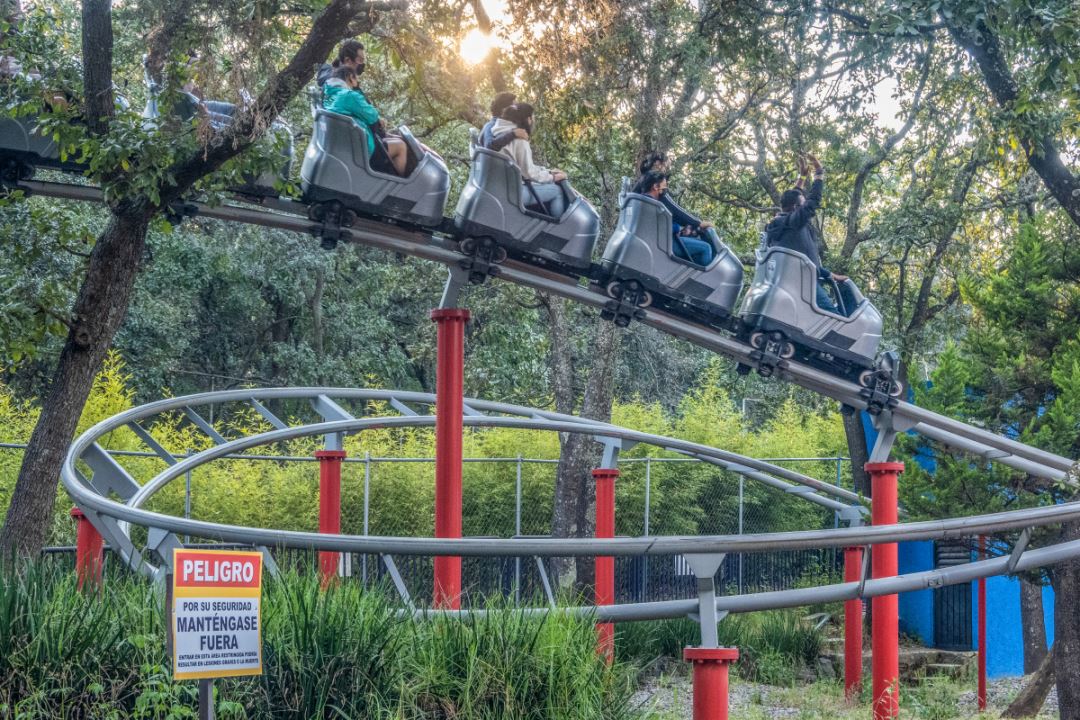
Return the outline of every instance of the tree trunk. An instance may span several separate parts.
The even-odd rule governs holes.
[[[1020,581],[1020,596],[1021,624],[1023,635],[1023,670],[1025,674],[1030,674],[1036,671],[1041,665],[1048,652],[1044,618],[1043,589],[1041,585],[1021,576]]]
[[[142,211],[126,215],[114,215],[91,252],[85,277],[74,306],[71,326],[48,394],[26,450],[0,537],[0,552],[4,557],[13,554],[35,555],[45,543],[50,530],[60,468],[97,373],[124,318],[144,251],[149,213]]]
[[[868,497],[870,496],[870,488],[869,477],[865,470],[865,465],[869,460],[869,452],[867,446],[867,441],[860,411],[856,410],[854,412],[841,414],[843,424],[846,436],[854,486],[854,491]]]
[[[1057,691],[1060,720],[1080,720],[1080,672],[1076,672],[1080,665],[1080,613],[1076,612],[1080,604],[1080,559],[1073,559],[1055,565],[1052,570],[1052,577],[1055,594],[1055,637],[1053,647],[1056,667],[1064,670],[1057,673]],[[1063,525],[1063,542],[1080,540],[1080,522]]]
[[[1022,718],[1033,717],[1038,714],[1055,682],[1054,653],[1047,653],[1026,686],[1001,715],[1002,718]]]

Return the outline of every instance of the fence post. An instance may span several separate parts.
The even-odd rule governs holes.
[[[744,489],[745,477],[740,474],[739,479],[738,508],[738,533],[740,536],[744,534]],[[744,585],[743,566],[745,554],[740,551],[738,561],[738,586],[740,596],[744,591]]]
[[[370,451],[365,451],[365,461],[363,495],[363,516],[362,520],[363,524],[362,532],[365,537],[369,535],[369,518],[370,496],[371,462]],[[367,579],[367,553],[361,554],[362,562],[362,575],[363,583],[366,587]]]
[[[185,491],[184,514],[185,519],[190,519],[192,507],[192,470],[189,469],[185,474]],[[185,452],[187,457],[191,457],[192,451],[188,448]],[[185,544],[190,543],[190,535],[185,535]]]
[[[515,498],[515,537],[520,537],[522,532],[522,455],[518,452],[516,463]],[[521,557],[515,557],[515,575],[514,584],[515,606],[520,605],[521,561]]]
[[[643,536],[649,536],[651,531],[650,523],[651,505],[651,458],[646,455],[645,462],[645,485]],[[649,582],[648,565],[649,555],[642,555],[642,564],[641,601],[648,601],[648,586]]]

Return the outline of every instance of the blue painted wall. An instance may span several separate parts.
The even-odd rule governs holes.
[[[990,678],[1023,675],[1023,644],[1020,620],[1020,589],[1019,580],[1011,577],[1000,576],[987,579],[987,673]],[[1044,620],[1048,644],[1053,642],[1053,610],[1054,594],[1052,589],[1048,586],[1043,589]],[[972,634],[976,648],[978,643],[977,622],[978,613],[977,602],[977,583],[972,583]]]
[[[925,645],[931,646],[934,639],[933,591],[929,589],[899,594],[900,632],[916,638]],[[900,542],[898,549],[899,573],[901,575],[933,569],[934,555],[934,545],[932,541]]]

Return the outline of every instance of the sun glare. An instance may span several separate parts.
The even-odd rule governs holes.
[[[462,58],[467,64],[474,65],[480,63],[487,57],[493,46],[493,38],[489,35],[477,29],[473,29],[461,40],[459,51]]]

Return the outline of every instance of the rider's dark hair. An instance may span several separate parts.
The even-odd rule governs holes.
[[[352,39],[342,42],[339,48],[337,58],[333,61],[332,65],[335,69],[341,67],[343,61],[348,60],[354,60],[360,52],[364,50],[364,45],[359,41]]]
[[[655,187],[662,182],[667,179],[667,175],[659,171],[652,170],[648,170],[641,177],[632,190],[633,193],[640,194],[647,194]]]
[[[515,123],[519,128],[528,129],[528,124],[529,120],[534,114],[534,109],[532,104],[522,102],[511,105],[504,110],[501,116],[504,119]]]
[[[651,151],[644,157],[639,166],[639,176],[644,176],[653,170],[654,166],[658,163],[667,163],[667,154],[661,151]]]
[[[490,106],[490,110],[493,117],[501,117],[504,110],[515,102],[516,96],[510,92],[499,92],[493,99]]]
[[[335,68],[332,72],[332,78],[339,79],[346,82],[358,76],[354,68],[342,65]]]
[[[790,212],[794,210],[799,203],[799,199],[804,196],[803,191],[797,188],[791,188],[783,193],[780,200],[781,210],[784,212]]]

